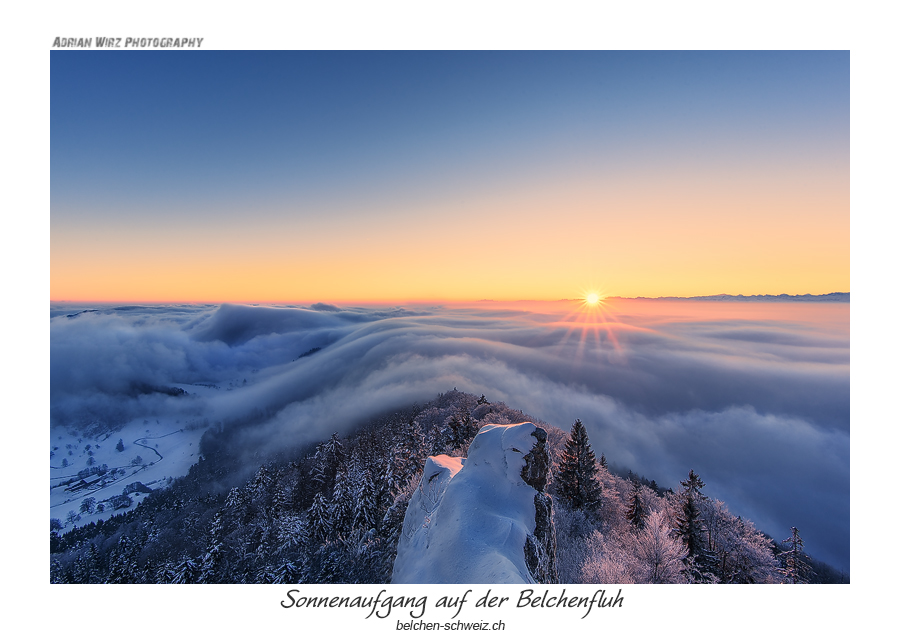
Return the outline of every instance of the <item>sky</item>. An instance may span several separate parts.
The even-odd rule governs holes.
[[[577,298],[589,290],[624,297],[730,294],[825,293],[850,290],[850,52],[436,52],[172,51],[82,52],[53,50],[50,55],[50,296],[53,301],[165,302],[408,302]]]
[[[321,304],[288,308],[240,304],[94,307],[95,312],[74,313],[70,304],[50,306],[50,424],[70,426],[95,420],[112,424],[156,418],[209,420],[212,424],[246,425],[236,441],[253,470],[269,453],[327,439],[333,433],[348,434],[359,424],[455,388],[505,404],[568,431],[576,418],[584,422],[596,454],[674,490],[692,468],[707,482],[704,491],[780,541],[797,525],[810,554],[848,572],[850,563],[850,304],[786,302],[749,303],[611,299],[599,307],[580,302],[485,302],[444,306],[423,304],[391,309]],[[180,387],[196,395],[186,399],[134,389],[141,385]]]

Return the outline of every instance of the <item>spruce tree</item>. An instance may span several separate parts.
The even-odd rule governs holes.
[[[585,427],[580,420],[575,420],[559,464],[557,479],[557,493],[569,508],[595,512],[599,511],[601,486],[597,479],[598,467]]]
[[[270,571],[267,570],[267,583],[284,584],[296,583],[300,575],[300,570],[294,563],[288,560],[286,560]]]
[[[310,536],[313,540],[321,543],[329,537],[332,531],[332,526],[331,515],[329,505],[322,494],[318,493],[315,497],[312,505],[308,512],[308,517]]]
[[[352,483],[348,482],[349,478],[347,472],[339,470],[335,477],[335,483],[332,495],[329,514],[330,520],[331,530],[340,535],[345,535],[349,533],[352,528],[353,515],[353,511],[355,500],[351,487]]]
[[[356,494],[355,503],[353,511],[353,527],[365,530],[367,530],[375,527],[378,519],[377,514],[377,491],[374,483],[374,479],[368,471],[365,471]]]
[[[227,534],[226,525],[226,515],[224,509],[219,509],[216,513],[210,527],[206,551],[201,560],[199,581],[203,583],[217,583],[225,555],[224,538]]]
[[[477,421],[472,418],[468,410],[464,408],[462,411],[454,412],[451,416],[448,424],[449,432],[449,444],[454,449],[463,449],[467,448],[471,441],[477,434],[479,430]]]
[[[395,459],[394,467],[399,475],[402,486],[418,476],[423,468],[426,457],[424,442],[424,435],[418,422],[412,417],[402,423],[399,432],[395,438],[395,451],[392,451]]]
[[[796,527],[792,527],[792,536],[781,542],[788,544],[787,550],[779,554],[783,561],[783,567],[781,571],[785,579],[785,583],[796,584],[800,584],[807,583],[811,572],[811,567],[807,561],[807,557],[803,552],[803,541]]]
[[[701,502],[707,498],[700,491],[705,485],[701,478],[692,469],[687,479],[680,483],[684,489],[680,492],[681,502],[680,516],[676,519],[674,533],[682,538],[683,543],[688,548],[689,572],[696,581],[703,582],[714,581],[713,572],[715,566],[715,562],[708,552],[703,538],[704,528],[701,516]]]
[[[178,584],[192,584],[198,582],[201,572],[201,567],[193,558],[185,557],[178,562],[171,570],[171,583]]]
[[[647,514],[640,497],[640,490],[641,486],[638,480],[632,480],[632,489],[626,514],[626,518],[635,528],[639,530],[644,528]]]
[[[337,433],[333,433],[329,440],[317,446],[311,477],[312,481],[317,485],[317,492],[321,492],[330,497],[335,484],[335,477],[339,468],[344,462],[345,458],[344,447]]]
[[[116,545],[114,550],[109,559],[109,565],[106,583],[134,583],[139,582],[140,574],[136,561],[138,548],[128,536],[122,536]]]
[[[699,502],[706,497],[699,490],[706,485],[692,469],[688,478],[680,483],[683,488],[681,492],[681,512],[676,522],[675,533],[681,536],[689,552],[689,556],[699,557],[704,548],[702,536],[703,529]]]

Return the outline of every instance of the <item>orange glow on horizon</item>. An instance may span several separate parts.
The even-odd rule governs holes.
[[[831,179],[796,171],[761,174],[750,169],[743,177],[695,173],[674,168],[668,172],[624,175],[621,180],[605,181],[590,173],[495,191],[464,192],[452,199],[333,203],[303,217],[281,210],[199,210],[185,209],[156,214],[108,215],[87,223],[56,215],[51,222],[50,298],[55,301],[222,303],[374,302],[378,303],[540,300],[585,297],[573,282],[603,274],[603,295],[626,297],[696,296],[722,294],[820,294],[850,290],[849,189],[847,174],[837,169]],[[586,243],[581,236],[602,236],[602,242]]]

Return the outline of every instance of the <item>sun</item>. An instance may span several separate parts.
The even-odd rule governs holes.
[[[607,295],[595,285],[580,288],[581,302],[580,309],[592,311],[603,309]]]

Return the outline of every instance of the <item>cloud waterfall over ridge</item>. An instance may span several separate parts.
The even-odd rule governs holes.
[[[371,415],[430,398],[453,387],[504,402],[567,430],[576,417],[585,422],[597,454],[674,488],[692,467],[706,479],[711,495],[724,499],[735,513],[747,515],[776,538],[787,535],[791,525],[800,526],[812,552],[836,565],[849,566],[849,305],[806,306],[783,304],[740,306],[616,300],[608,303],[606,318],[587,317],[575,302],[391,308],[216,306],[93,307],[97,312],[51,311],[51,423],[70,425],[102,418],[111,424],[153,415],[196,416],[226,423],[254,415],[261,421],[242,432],[248,453],[319,440],[336,431],[345,432]],[[176,397],[146,388],[181,386],[192,395]],[[191,386],[218,385],[218,390]]]

